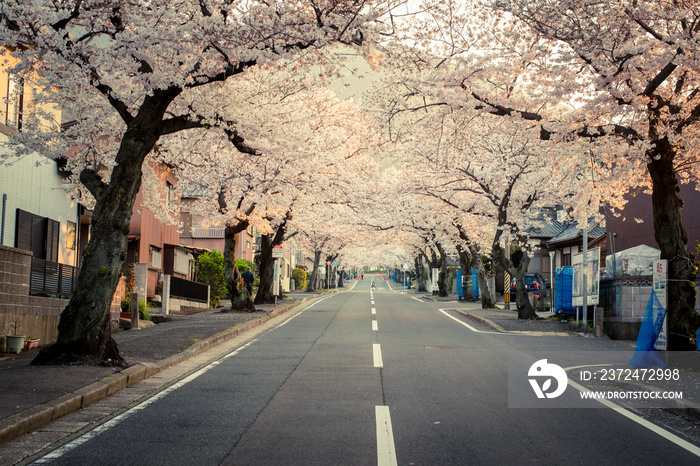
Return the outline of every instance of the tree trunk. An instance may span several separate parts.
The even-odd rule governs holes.
[[[320,263],[321,251],[317,249],[314,254],[314,261],[312,273],[308,283],[306,292],[312,292],[316,290],[318,285],[319,263]]]
[[[418,292],[426,292],[426,287],[425,272],[423,264],[423,253],[418,253],[414,258],[414,264],[416,272],[416,277]]]
[[[695,311],[695,282],[694,258],[689,250],[687,233],[683,227],[681,215],[683,202],[679,196],[679,190],[677,178],[673,168],[674,153],[666,138],[657,142],[653,149],[650,149],[648,169],[651,177],[653,186],[652,199],[655,238],[661,251],[661,258],[668,260],[667,308],[668,350],[689,351],[695,349],[691,340],[700,326],[700,316]]]
[[[255,300],[255,304],[261,304],[266,303],[271,304],[275,302],[274,287],[274,266],[275,260],[272,256],[274,246],[282,244],[286,230],[286,221],[279,226],[274,234],[262,235],[261,240],[260,265],[259,274],[260,278],[260,282]],[[280,286],[280,298],[282,295],[282,291]]]
[[[438,297],[447,297],[449,293],[447,287],[447,257],[443,248],[441,244],[437,243],[436,246],[440,255],[440,268],[438,276]]]
[[[344,287],[343,277],[343,273],[344,274],[342,270],[337,270],[338,276],[338,287],[340,288]]]
[[[478,277],[480,300],[481,298],[482,309],[492,309],[496,307],[489,289],[485,269],[481,260],[481,257],[477,248],[473,245],[469,245],[469,249],[472,256],[472,268],[476,268]]]
[[[274,259],[272,258],[273,244],[273,234],[261,235],[259,275],[260,280],[257,293],[255,299],[255,304],[274,303],[274,295],[273,291],[274,279]]]
[[[460,260],[460,267],[462,271],[462,288],[465,301],[474,302],[477,300],[473,293],[471,277],[471,266],[470,268],[471,258],[467,250],[461,245],[456,245]]]
[[[252,297],[247,288],[240,272],[236,264],[235,252],[239,233],[245,230],[248,225],[247,221],[234,226],[228,224],[225,229],[224,263],[225,269],[226,285],[231,301],[231,311],[242,311],[255,312],[255,307],[253,304]]]
[[[499,244],[495,244],[492,248],[494,258],[513,278],[515,284],[516,294],[516,305],[518,313],[518,319],[537,319],[538,317],[535,310],[531,304],[528,295],[524,281],[524,275],[528,268],[530,260],[529,256],[523,248],[522,255],[514,256],[510,259],[506,258],[503,249]],[[519,258],[516,265],[513,260],[516,257]],[[509,292],[507,289],[503,292]]]
[[[56,343],[43,349],[31,363],[37,365],[60,364],[81,360],[125,367],[127,363],[120,354],[116,343],[111,336],[111,321],[110,314],[111,302],[119,281],[125,260],[133,206],[142,181],[142,165],[147,155],[159,139],[161,123],[165,110],[180,91],[168,90],[146,97],[136,117],[128,124],[115,159],[116,163],[109,184],[104,184],[96,173],[86,170],[81,173],[81,180],[96,198],[91,225],[91,236],[84,253],[76,290],[61,315],[58,327],[58,337]]]

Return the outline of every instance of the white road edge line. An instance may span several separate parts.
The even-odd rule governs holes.
[[[124,412],[101,425],[46,455],[36,460],[31,464],[40,464],[49,463],[85,443],[95,437],[115,426],[132,415],[143,410],[168,394],[194,380],[208,371],[217,365],[224,359],[234,356],[257,340],[256,338],[239,347],[235,350],[220,359],[209,364],[193,373],[141,403]]]
[[[378,322],[376,320],[372,320],[372,330],[374,331],[378,331]]]
[[[660,427],[621,407],[605,399],[593,398],[598,402],[646,428],[693,454],[700,457],[700,447],[693,444]],[[587,388],[569,379],[568,384],[580,391],[582,393],[591,392]]]
[[[439,309],[439,311],[451,319],[466,327],[470,330],[476,333],[483,333],[499,335],[505,335],[506,333],[495,332],[491,331],[485,331],[479,330],[464,322],[450,315],[445,311],[443,309]]]
[[[377,462],[378,466],[394,466],[398,464],[396,456],[393,432],[391,423],[389,406],[375,406],[376,424],[377,448]]]
[[[418,298],[411,296],[411,299],[413,299],[419,302],[424,303],[424,301]]]
[[[383,363],[380,344],[373,344],[373,353],[374,367],[377,368],[381,368],[383,367]]]

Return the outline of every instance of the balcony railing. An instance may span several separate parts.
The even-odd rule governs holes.
[[[78,269],[73,266],[58,263],[36,258],[32,258],[30,272],[30,294],[42,294],[51,296],[66,297],[70,297],[77,287]]]

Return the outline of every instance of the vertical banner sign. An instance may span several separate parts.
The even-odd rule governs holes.
[[[434,292],[439,291],[438,282],[439,268],[433,268],[432,271],[432,287],[431,291]]]
[[[653,264],[653,289],[660,303],[664,309],[667,309],[667,295],[666,291],[667,287],[667,260],[656,260]],[[654,348],[658,350],[667,350],[667,345],[666,341],[667,335],[667,321],[664,319],[662,328],[654,345]],[[656,309],[655,310],[652,322],[656,322],[658,313]]]
[[[277,296],[278,294],[279,296],[279,260],[275,259],[274,262],[274,270],[273,291],[273,295]]]
[[[587,265],[587,305],[599,305],[600,263],[600,247],[588,250]],[[583,306],[583,254],[579,253],[572,256],[572,264],[574,271],[572,297],[572,304],[575,306]]]

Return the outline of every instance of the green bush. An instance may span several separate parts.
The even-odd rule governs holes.
[[[211,303],[212,307],[217,307],[220,303],[221,299],[227,295],[227,291],[225,281],[225,277],[224,258],[223,254],[215,250],[199,255],[197,263],[197,272],[198,282],[209,285],[211,290]]]
[[[255,275],[257,275],[256,270],[257,269],[256,265],[250,262],[243,259],[236,259],[236,265],[240,273],[242,273],[246,271],[249,266],[251,268],[251,272]]]
[[[292,273],[292,277],[295,282],[295,289],[298,290],[306,289],[307,285],[307,272],[299,267],[293,269]]]
[[[152,319],[148,310],[148,307],[152,307],[155,306],[151,303],[147,303],[144,301],[139,301],[139,319],[151,321]],[[127,313],[131,313],[131,299],[130,295],[124,297],[121,302],[121,312]]]

